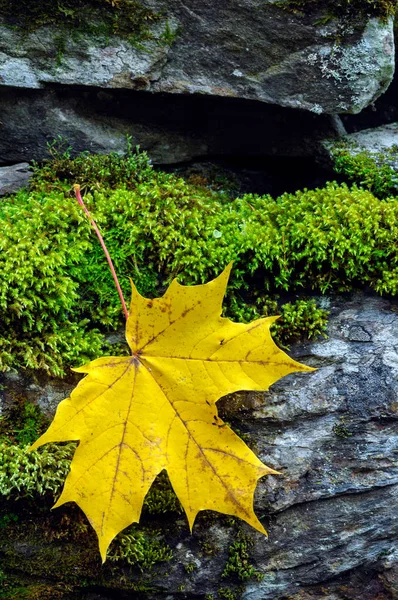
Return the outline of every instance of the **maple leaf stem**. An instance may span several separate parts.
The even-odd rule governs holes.
[[[83,209],[91,224],[94,229],[105,254],[106,258],[114,280],[121,302],[126,320],[128,319],[129,315],[124,297],[114,267],[113,263],[104,241],[102,236],[96,223],[92,217],[89,211],[85,205],[82,199],[80,191],[80,186],[76,184],[74,185],[75,195],[77,200],[79,204]]]

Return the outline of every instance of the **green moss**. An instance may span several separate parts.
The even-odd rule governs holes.
[[[271,331],[273,338],[278,345],[286,348],[290,344],[302,338],[313,339],[324,335],[328,320],[328,311],[318,307],[315,301],[311,298],[301,299],[291,302],[282,303],[278,295],[271,296],[264,294],[258,294],[254,293],[255,299],[254,303],[244,302],[238,294],[229,294],[224,314],[240,322],[249,322],[255,319],[267,316],[280,315],[279,320],[271,326]]]
[[[28,448],[4,443],[0,443],[0,506],[6,506],[5,499],[11,499],[13,508],[26,506],[26,498],[32,498],[32,507],[42,505],[40,498],[47,497],[52,499],[58,496],[68,472],[71,458],[76,445],[71,443],[60,447],[51,443],[38,451],[28,452]],[[118,535],[111,546],[108,555],[109,563],[126,564],[147,574],[156,564],[170,561],[173,554],[171,548],[167,545],[161,532],[156,526],[143,526],[133,525],[124,532]],[[41,519],[41,526],[47,543],[61,552],[65,542],[87,545],[89,540],[90,553],[88,559],[92,562],[97,555],[96,543],[93,539],[93,533],[86,520],[77,508],[70,507],[66,510],[58,511]],[[159,513],[165,513],[167,507],[161,505],[168,483],[165,477],[161,477],[159,483],[155,483],[148,497],[152,496],[149,506],[151,515],[160,507]],[[0,538],[3,530],[9,535],[11,531],[23,528],[23,522],[19,523],[19,516],[6,508],[6,512],[0,514]],[[51,577],[53,561],[48,565],[48,560],[44,554],[42,558],[47,570],[41,574]],[[30,599],[37,598],[33,595],[39,588],[29,586],[29,593],[26,597]],[[170,510],[180,506],[173,493],[174,507],[170,499],[167,500]],[[137,589],[137,582],[129,580],[128,589]],[[192,565],[187,564],[187,572],[192,572]],[[15,587],[10,583],[7,589],[11,592]],[[24,499],[23,503],[15,504],[17,499]],[[68,574],[65,580],[74,583]],[[67,566],[63,557],[62,568]],[[157,497],[157,484],[159,489],[159,497]],[[37,576],[41,573],[32,570]],[[79,579],[79,587],[83,583]],[[47,525],[46,520],[52,521]]]
[[[91,232],[71,203],[66,202],[63,194],[55,193],[51,196],[22,193],[0,206],[0,221],[5,227],[0,240],[1,253],[0,263],[4,273],[0,276],[0,310],[2,323],[0,327],[0,369],[4,370],[11,366],[23,365],[35,369],[41,369],[54,374],[63,373],[61,356],[73,362],[86,354],[87,358],[101,352],[102,338],[95,330],[87,331],[88,320],[82,316],[76,321],[70,313],[79,296],[78,284],[71,275],[77,263],[81,261],[90,245]],[[72,222],[76,226],[71,229]]]
[[[239,201],[242,211],[240,216],[244,223],[245,239],[248,246],[258,244],[251,254],[246,268],[254,273],[258,270],[264,274],[263,284],[265,289],[281,288],[292,291],[300,287],[324,292],[331,291],[347,291],[366,284],[378,292],[396,294],[398,290],[398,280],[397,259],[394,248],[394,241],[398,212],[398,202],[395,198],[387,202],[381,202],[372,194],[355,186],[351,188],[344,184],[328,183],[323,189],[307,190],[293,194],[285,194],[275,200],[266,197],[246,196]]]
[[[348,438],[352,436],[352,434],[347,428],[344,424],[335,424],[333,427],[333,433],[337,436],[343,438]]]
[[[28,452],[28,446],[21,446],[0,442],[0,497],[10,498],[31,497],[48,494],[55,497],[59,494],[69,470],[71,457],[76,446],[73,442],[63,446],[50,443],[38,451]]]
[[[334,424],[332,430],[335,435],[341,438],[348,438],[352,436],[353,435],[347,427],[344,417],[340,417],[340,422]]]
[[[314,299],[300,299],[292,303],[288,302],[282,305],[280,310],[273,314],[280,314],[281,318],[275,323],[271,329],[272,334],[276,342],[281,346],[285,346],[304,338],[310,339],[314,339],[321,336],[326,337],[325,330],[327,326],[329,312],[325,309],[319,308]]]
[[[238,600],[239,595],[235,591],[228,587],[223,587],[218,590],[217,594],[217,598],[221,600]]]
[[[235,173],[228,169],[216,163],[208,163],[204,164],[197,164],[179,167],[174,172],[183,177],[189,183],[198,187],[202,186],[221,193],[226,194],[233,199],[239,194],[242,186],[241,182]]]
[[[50,502],[43,498],[39,501],[29,501],[8,502],[0,498],[0,517],[6,526],[0,530],[0,543],[3,575],[0,574],[0,583],[7,582],[7,586],[0,586],[0,590],[7,589],[10,593],[25,588],[27,600],[54,600],[58,598],[70,597],[68,592],[74,592],[71,597],[83,597],[85,588],[94,586],[100,589],[115,589],[142,592],[153,591],[153,577],[155,565],[157,574],[162,570],[162,565],[172,559],[172,551],[165,541],[160,527],[155,524],[144,526],[133,525],[117,536],[110,546],[106,564],[101,566],[98,554],[98,541],[94,532],[81,511],[73,504],[67,504],[54,511],[50,511]],[[22,555],[18,546],[19,541],[27,548],[31,548],[34,555],[27,553]],[[10,513],[10,508],[14,509],[20,513],[17,520],[5,519]]]
[[[375,16],[384,19],[394,15],[397,9],[398,4],[397,0],[282,0],[276,4],[285,10],[305,12],[320,8],[325,9],[327,15],[334,16],[346,16],[356,19],[368,16]]]
[[[35,498],[46,495],[56,498],[59,494],[69,471],[70,465],[76,445],[75,443],[69,443],[65,445],[48,444],[36,451],[28,452],[29,446],[14,444],[9,441],[13,438],[12,428],[8,438],[0,442],[0,497],[15,499],[28,497]],[[182,513],[182,508],[171,486],[166,473],[162,472],[156,479],[145,499],[144,508],[148,514],[160,516],[170,512]],[[7,423],[12,422],[7,417]],[[0,519],[0,529],[3,524]],[[31,439],[29,443],[35,441]],[[29,431],[29,435],[33,432]]]
[[[106,333],[123,327],[123,318],[118,296],[102,250],[71,192],[72,184],[79,181],[86,193],[86,202],[103,233],[126,297],[130,294],[129,276],[133,278],[140,292],[147,296],[161,295],[174,277],[186,285],[208,281],[233,259],[234,267],[225,304],[226,315],[236,320],[247,320],[276,313],[282,315],[273,330],[278,342],[285,345],[303,336],[315,337],[324,331],[328,314],[311,299],[311,293],[344,292],[366,286],[380,293],[396,294],[398,290],[398,252],[395,242],[398,232],[398,200],[394,198],[382,202],[367,190],[331,182],[321,189],[303,191],[278,197],[248,195],[232,200],[219,192],[190,184],[172,174],[154,171],[145,154],[135,154],[131,151],[125,156],[58,156],[42,167],[36,167],[32,190],[26,190],[2,200],[0,211],[0,369],[28,367],[62,375],[68,366],[82,363],[103,354],[127,352],[127,347],[112,348],[105,341]]]
[[[193,573],[197,568],[197,566],[195,563],[191,562],[188,563],[184,565],[184,567],[185,570],[188,575]]]
[[[228,559],[222,575],[223,578],[233,575],[243,582],[251,579],[255,579],[259,581],[263,579],[264,575],[251,564],[250,551],[250,547],[253,545],[251,539],[240,530],[239,530],[235,541],[230,546],[228,552]]]
[[[15,578],[11,577],[7,574],[0,568],[0,600],[28,600],[29,598],[28,594],[29,590],[16,582]]]
[[[146,153],[140,153],[138,149],[132,149],[131,138],[127,135],[127,151],[125,155],[114,153],[104,155],[85,152],[73,156],[72,148],[68,145],[66,140],[60,136],[47,146],[50,158],[42,164],[33,163],[33,173],[30,185],[30,191],[72,193],[74,184],[79,184],[83,194],[88,191],[107,189],[115,189],[120,186],[124,186],[128,189],[135,189],[138,183],[150,180],[154,175],[152,167]]]
[[[62,586],[55,584],[42,584],[34,583],[21,586],[18,582],[18,578],[15,576],[5,576],[2,589],[0,591],[0,600],[61,600],[67,597],[68,589],[64,585]]]
[[[265,313],[267,302],[266,294],[290,285],[294,253],[285,269],[283,239],[274,234],[273,217],[265,215],[276,210],[277,204],[270,198],[247,197],[231,202],[223,194],[189,184],[173,175],[154,171],[145,154],[135,154],[130,151],[125,157],[81,155],[72,159],[67,152],[55,157],[41,168],[36,167],[32,187],[2,201],[0,208],[0,221],[3,225],[0,241],[0,369],[27,367],[62,376],[66,366],[79,364],[106,353],[121,352],[123,348],[111,349],[104,341],[104,334],[123,325],[118,297],[102,251],[70,190],[74,182],[79,182],[87,193],[87,202],[103,232],[126,296],[129,297],[129,277],[133,277],[140,291],[146,295],[159,295],[174,276],[179,276],[181,282],[189,284],[205,281],[213,277],[233,258],[236,262],[230,289],[229,315],[235,318],[242,316],[242,307],[256,305],[253,314]],[[308,308],[307,315],[313,331],[316,323],[322,329],[322,314]],[[281,266],[284,279],[277,277]],[[347,189],[342,194],[352,195]]]
[[[107,557],[112,563],[122,561],[132,566],[136,567],[143,572],[150,570],[157,563],[170,561],[173,555],[170,547],[164,541],[160,532],[152,529],[139,528],[134,525],[128,528],[125,533],[119,534],[109,549]]]
[[[0,530],[3,529],[7,528],[11,523],[15,523],[18,522],[18,515],[12,512],[2,515],[0,513]],[[0,582],[1,580],[1,572],[0,574]]]
[[[138,0],[62,0],[62,2],[55,2],[51,0],[39,0],[35,2],[31,0],[0,0],[0,14],[6,25],[28,32],[34,31],[43,26],[53,26],[59,31],[75,36],[81,33],[88,33],[106,36],[114,34],[125,36],[133,36],[137,39],[145,39],[150,35],[148,27],[151,23],[160,19],[160,15],[146,8]]]
[[[331,149],[332,155],[334,162],[334,168],[336,172],[345,176],[349,180],[370,191],[377,197],[382,199],[390,196],[396,194],[398,186],[398,175],[396,169],[391,165],[398,162],[398,146],[393,146],[383,152],[372,152],[361,150],[359,146],[353,143],[341,142],[332,144]]]
[[[206,556],[216,556],[221,551],[220,547],[216,545],[212,539],[206,535],[204,538],[199,541],[199,543],[200,549],[202,554]]]
[[[6,529],[0,531],[1,565],[4,579],[7,583],[7,590],[22,589],[26,590],[27,600],[55,600],[56,598],[85,597],[88,587],[104,590],[105,595],[107,589],[143,593],[153,591],[153,573],[148,572],[158,565],[156,571],[162,570],[162,563],[170,559],[171,552],[160,533],[155,527],[133,527],[128,529],[113,542],[111,550],[115,560],[109,560],[101,566],[98,554],[98,541],[93,530],[79,509],[72,504],[68,504],[54,511],[49,511],[50,504],[43,499],[38,503],[23,501],[10,503],[4,501],[0,502],[0,514],[7,514],[11,506],[19,511],[19,522],[9,524]],[[20,553],[19,542],[34,553]],[[15,595],[18,600],[23,596]],[[0,585],[1,592],[5,588]]]
[[[103,174],[96,183],[97,191],[87,197],[88,204],[103,231],[127,297],[131,274],[143,295],[157,295],[178,274],[182,283],[196,283],[210,279],[233,258],[235,263],[226,314],[245,320],[272,312],[281,312],[283,318],[276,328],[281,341],[283,330],[293,339],[300,334],[316,335],[324,329],[327,315],[313,301],[277,304],[266,295],[280,290],[309,289],[324,291],[331,289],[347,290],[364,283],[380,291],[395,293],[394,256],[395,215],[398,209],[395,200],[383,207],[370,192],[331,183],[325,189],[287,194],[277,199],[249,195],[231,202],[218,193],[190,185],[174,176],[153,171],[144,155],[126,157],[105,157],[68,159],[51,172],[51,163],[36,172],[33,192],[22,192],[1,202],[0,220],[5,223],[1,240],[0,303],[0,363],[4,368],[23,365],[60,373],[65,365],[86,360],[104,352],[103,334],[107,328],[116,328],[122,325],[118,298],[102,252],[75,201],[68,193],[72,180],[80,181],[88,192],[96,173]],[[130,189],[119,187],[124,179]]]
[[[183,510],[179,501],[171,486],[167,473],[164,470],[156,479],[149,491],[145,499],[144,506],[148,513],[152,515],[162,515],[171,512],[182,513]]]

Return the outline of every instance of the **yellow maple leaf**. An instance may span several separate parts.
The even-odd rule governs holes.
[[[151,300],[142,297],[133,285],[130,315],[127,321],[126,336],[133,356],[101,358],[75,370],[87,374],[68,398],[60,403],[52,424],[32,447],[36,448],[48,442],[80,440],[63,491],[55,507],[72,500],[81,507],[98,535],[101,555],[105,561],[107,548],[114,537],[131,523],[139,521],[144,499],[156,476],[166,468],[172,486],[186,513],[191,529],[198,511],[209,509],[242,518],[261,533],[266,533],[253,511],[253,496],[259,477],[276,472],[263,464],[245,444],[218,416],[216,402],[222,396],[240,390],[265,390],[278,379],[292,372],[312,370],[290,358],[274,344],[268,329],[277,317],[262,318],[249,324],[239,324],[221,317],[222,304],[231,266],[208,284],[186,287],[174,280],[163,297]]]

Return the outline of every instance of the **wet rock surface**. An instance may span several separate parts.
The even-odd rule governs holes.
[[[164,517],[162,526],[175,557],[165,566],[157,566],[143,578],[149,586],[142,598],[205,598],[206,593],[222,599],[225,588],[246,600],[347,600],[392,600],[397,598],[398,536],[398,302],[363,294],[342,298],[321,299],[332,309],[328,339],[309,344],[299,344],[291,351],[298,360],[318,368],[314,373],[287,376],[264,394],[240,394],[220,401],[220,413],[241,432],[262,460],[282,474],[262,479],[258,487],[255,502],[256,512],[270,533],[268,539],[240,524],[231,524],[227,517],[206,513],[200,514],[191,537],[183,517],[173,513]],[[56,581],[61,570],[65,582],[73,583],[70,598],[129,598],[134,585],[142,581],[142,575],[127,566],[118,571],[108,566],[100,567],[93,539],[89,545],[44,539],[32,518],[25,531],[26,541],[0,536],[0,556],[5,569],[17,560],[20,574],[44,578],[39,556],[51,554],[59,560],[48,559],[44,577]],[[12,394],[27,389],[47,412],[53,412],[60,396],[72,382],[52,384],[18,376],[2,375],[0,397],[5,411]],[[239,529],[250,539],[250,562],[263,576],[242,581],[232,575],[222,577],[231,545],[237,538]],[[82,589],[76,580],[83,572],[88,584]],[[86,546],[91,545],[88,559]]]
[[[21,163],[14,165],[0,168],[0,196],[16,192],[21,188],[28,185],[32,172],[30,171],[30,167],[28,163]]]

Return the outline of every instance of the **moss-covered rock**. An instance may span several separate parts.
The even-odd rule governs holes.
[[[25,32],[34,31],[42,27],[54,26],[59,32],[64,32],[71,36],[77,36],[81,33],[87,34],[116,35],[132,35],[139,39],[145,39],[149,34],[148,25],[160,19],[160,15],[146,7],[137,0],[64,0],[60,3],[55,3],[50,0],[39,0],[35,3],[31,0],[0,0],[0,16],[8,26],[19,29]]]
[[[276,199],[251,195],[233,200],[204,186],[193,186],[173,175],[153,170],[145,156],[130,154],[126,157],[62,157],[36,170],[31,191],[23,191],[4,200],[0,206],[1,237],[0,306],[0,363],[2,370],[22,366],[62,375],[67,366],[88,360],[105,352],[125,352],[122,346],[110,348],[104,335],[123,326],[118,297],[102,251],[70,191],[72,182],[80,182],[87,192],[86,201],[103,232],[127,298],[131,275],[143,295],[159,295],[177,275],[182,283],[193,284],[211,280],[231,259],[235,263],[226,304],[227,314],[235,318],[247,320],[281,311],[282,317],[274,333],[281,344],[291,341],[303,334],[312,337],[321,334],[326,324],[326,313],[311,300],[292,299],[292,294],[351,290],[365,285],[380,293],[396,294],[398,283],[396,248],[398,201],[392,197],[388,202],[380,201],[369,191],[330,182],[322,189],[285,194]]]
[[[384,199],[397,194],[398,186],[398,140],[396,123],[392,123],[373,129],[369,129],[350,134],[339,140],[327,140],[323,144],[332,161],[335,171],[365,189],[370,191],[379,198]]]
[[[0,423],[0,599],[5,600],[88,600],[93,595],[158,599],[171,593],[177,597],[240,598],[243,591],[274,600],[297,592],[296,580],[315,585],[345,573],[375,562],[375,556],[388,554],[394,536],[393,421],[396,417],[393,343],[398,325],[392,302],[369,298],[361,304],[346,299],[333,309],[332,339],[300,350],[314,366],[328,365],[306,380],[294,376],[250,405],[258,408],[255,419],[247,407],[251,404],[238,398],[228,413],[235,427],[270,465],[286,475],[261,482],[256,501],[262,519],[271,532],[270,542],[227,517],[201,513],[192,536],[165,473],[161,474],[146,498],[141,524],[124,531],[111,546],[108,561],[101,567],[95,535],[80,511],[71,505],[49,512],[68,470],[74,444],[51,446],[28,454],[27,446],[46,424],[36,405],[17,395],[10,400]],[[188,183],[172,174],[154,171],[144,154],[106,157],[85,155],[72,159],[68,152],[35,169],[32,187],[0,203],[1,253],[0,287],[2,330],[3,368],[27,366],[64,371],[72,356],[63,350],[62,331],[73,331],[74,361],[102,351],[106,334],[122,325],[119,302],[100,247],[79,211],[71,189],[75,181],[82,185],[87,203],[102,230],[127,294],[131,272],[144,294],[160,294],[174,275],[187,284],[208,280],[233,258],[236,264],[227,305],[228,314],[243,320],[281,310],[284,322],[277,335],[317,335],[326,323],[325,311],[313,301],[294,297],[303,288],[308,294],[365,287],[394,295],[397,291],[396,248],[398,200],[380,200],[367,190],[330,183],[321,189],[303,191],[278,197],[249,195],[236,199],[207,187],[205,181]],[[93,351],[79,342],[91,338],[97,341]],[[378,517],[377,528],[369,524],[376,510]],[[351,543],[360,549],[353,554]]]
[[[254,233],[250,204],[253,199],[231,202],[221,193],[188,184],[173,175],[154,171],[145,156],[129,154],[128,157],[99,157],[57,158],[53,164],[36,170],[31,189],[5,199],[0,206],[0,221],[4,223],[1,239],[0,309],[2,321],[0,328],[0,365],[3,370],[19,366],[42,370],[58,375],[64,373],[66,366],[93,358],[110,349],[105,340],[106,333],[122,326],[118,297],[102,251],[70,191],[70,182],[78,181],[87,192],[86,200],[104,234],[127,298],[129,293],[129,277],[133,277],[143,295],[160,294],[176,275],[184,283],[194,283],[210,279],[231,260],[237,260],[230,299],[230,314],[248,319],[277,309],[277,303],[267,301],[267,293],[287,286],[272,280],[272,267],[268,276],[258,271],[263,258],[252,256],[246,266],[246,259],[261,241],[263,254],[271,253],[267,270],[275,259],[278,264],[278,244],[273,249],[267,239],[270,221],[263,232]],[[311,336],[320,333],[326,324],[325,313],[311,302],[286,305],[282,312],[289,332],[285,339],[279,324],[281,342],[291,340],[307,326]],[[297,329],[292,328],[292,314],[297,314]],[[275,201],[265,198],[264,206],[273,206]],[[120,347],[111,349],[113,353],[126,351]],[[246,220],[251,233],[245,231]]]

